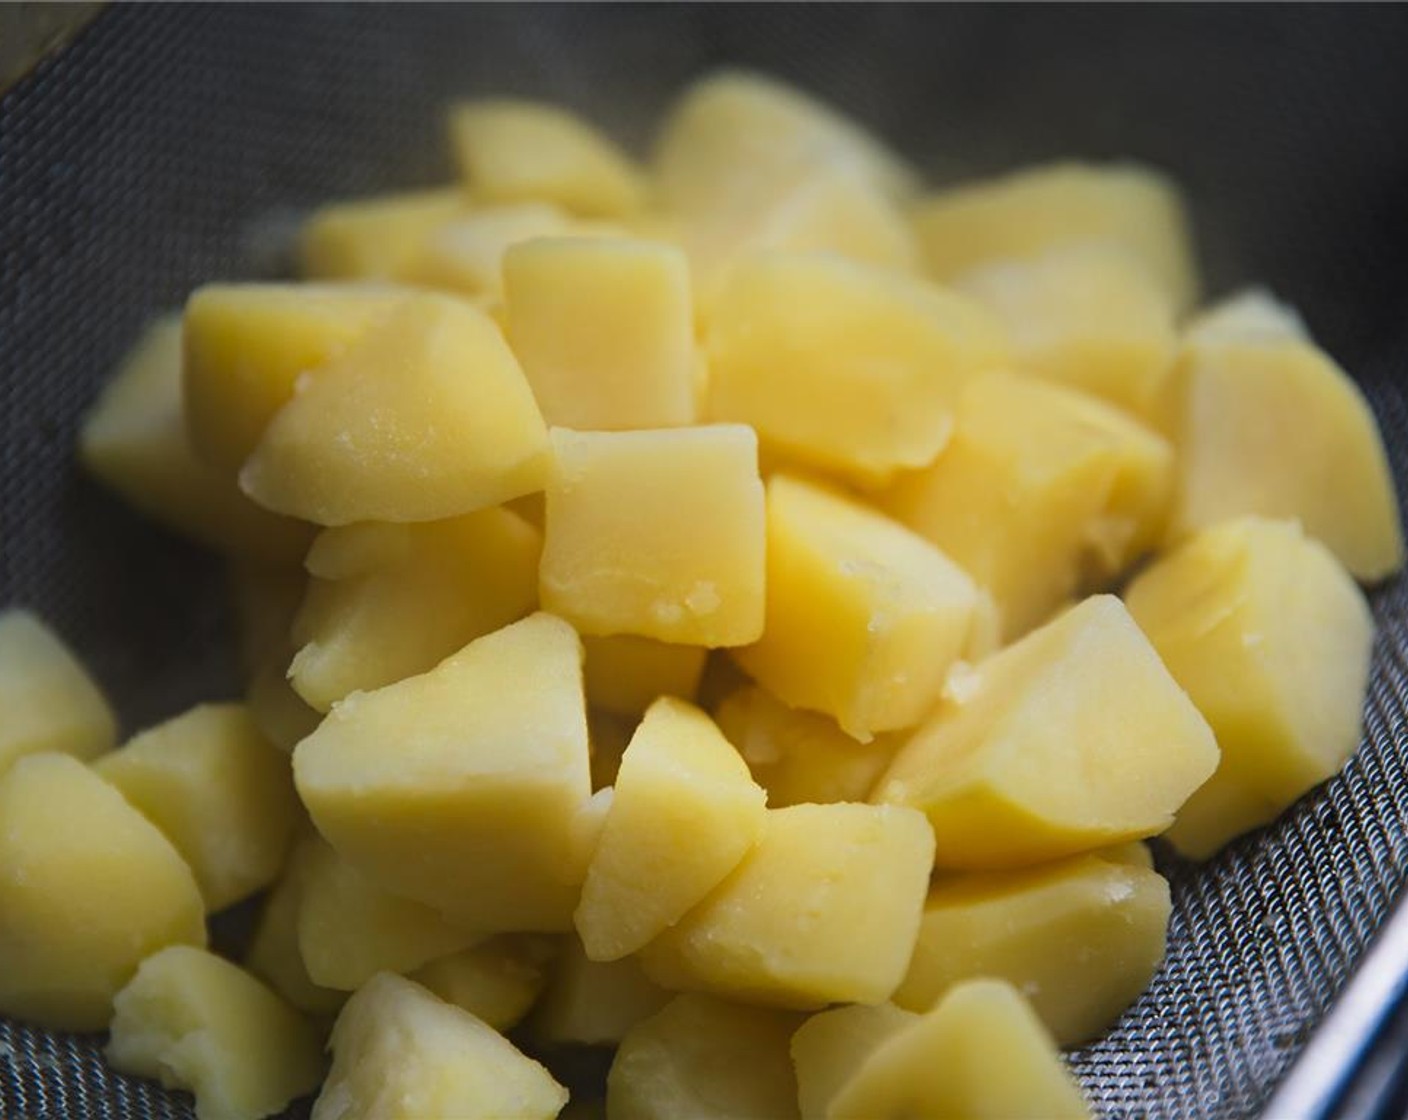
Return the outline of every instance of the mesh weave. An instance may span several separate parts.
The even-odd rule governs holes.
[[[439,110],[451,95],[525,93],[579,106],[639,150],[666,99],[692,74],[725,63],[759,67],[823,93],[886,136],[938,180],[1064,155],[1137,157],[1170,168],[1188,188],[1213,291],[1261,278],[1303,309],[1318,337],[1360,377],[1385,428],[1399,489],[1408,493],[1408,206],[1408,70],[1400,62],[1408,34],[1408,8],[706,6],[280,7],[114,7],[0,102],[0,599],[33,605],[85,654],[131,730],[232,690],[220,572],[207,558],[122,510],[72,469],[78,415],[150,312],[177,304],[198,281],[267,274],[276,233],[311,203],[331,197],[447,180]],[[1073,1058],[1092,1099],[1111,1117],[1251,1116],[1314,1028],[1396,898],[1408,867],[1408,741],[1408,588],[1398,584],[1374,596],[1380,629],[1363,747],[1342,776],[1302,802],[1275,829],[1243,840],[1200,871],[1166,862],[1176,898],[1168,961],[1150,989],[1109,1037]],[[0,1022],[0,1118],[150,1120],[191,1116],[189,1098],[105,1070],[97,1041]]]

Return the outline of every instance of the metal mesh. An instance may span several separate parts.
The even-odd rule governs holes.
[[[512,91],[576,104],[639,149],[665,100],[691,75],[724,62],[759,67],[823,93],[889,138],[938,180],[1061,155],[1138,157],[1170,168],[1188,187],[1213,290],[1263,279],[1304,310],[1318,337],[1360,377],[1385,428],[1399,489],[1408,493],[1408,284],[1408,67],[1408,8],[628,7],[114,7],[0,103],[0,601],[33,605],[82,651],[118,703],[128,731],[232,689],[220,573],[207,558],[131,516],[75,472],[71,453],[78,415],[150,312],[177,304],[198,281],[266,273],[273,235],[304,207],[326,198],[447,180],[439,109],[451,95]],[[1395,899],[1408,869],[1408,740],[1408,590],[1399,583],[1374,598],[1380,633],[1367,712],[1367,741],[1342,777],[1308,798],[1274,829],[1241,842],[1201,871],[1167,863],[1176,898],[1168,961],[1151,988],[1109,1037],[1074,1057],[1092,1098],[1112,1117],[1241,1117],[1254,1113],[1322,1015]],[[191,1116],[189,1098],[105,1070],[95,1041],[0,1022],[0,1117],[147,1120]]]

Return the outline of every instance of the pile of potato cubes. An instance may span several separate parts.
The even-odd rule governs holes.
[[[315,1120],[366,1118],[690,1118],[1079,1117],[1088,1111],[1058,1052],[1106,1031],[1147,984],[1164,954],[1170,895],[1141,840],[1158,835],[1196,859],[1266,821],[1341,766],[1358,741],[1373,627],[1360,586],[1396,572],[1404,556],[1396,499],[1373,414],[1292,311],[1253,291],[1193,315],[1198,284],[1177,190],[1138,166],[1053,165],[934,194],[885,146],[802,94],[760,77],[724,72],[686,91],[645,168],[562,109],[512,100],[464,104],[449,119],[462,185],[326,207],[302,231],[305,284],[209,284],[147,330],[85,420],[79,454],[90,472],[140,510],[232,558],[247,689],[242,702],[205,704],[117,743],[108,702],[58,637],[22,609],[0,618],[0,1013],[55,1029],[109,1031],[113,1066],[193,1091],[201,1120],[253,1120],[317,1090]],[[543,1063],[572,1045],[616,1047],[603,1101],[574,1100]],[[243,962],[208,952],[206,915],[265,892],[261,919]]]

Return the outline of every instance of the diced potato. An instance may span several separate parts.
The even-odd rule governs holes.
[[[463,103],[451,110],[450,137],[463,176],[474,198],[487,202],[547,201],[586,217],[623,216],[639,209],[644,199],[644,183],[638,170],[608,138],[583,120],[556,106],[524,100],[498,99]]]
[[[186,429],[182,397],[182,321],[177,315],[155,319],[144,331],[84,419],[79,438],[79,455],[87,471],[140,512],[178,533],[221,552],[273,563],[299,561],[312,534],[309,527],[259,508],[241,493],[231,477],[195,456]]]
[[[977,592],[972,580],[935,546],[883,515],[821,488],[779,473],[767,485],[767,565],[766,626],[760,642],[734,651],[742,668],[787,704],[832,715],[849,735],[866,742],[876,733],[917,725],[939,699],[946,672],[965,650],[972,627]]]
[[[1307,790],[1337,772],[1358,744],[1373,638],[1373,621],[1362,594],[1326,547],[1304,535],[1297,523],[1244,518],[1205,529],[1141,574],[1127,593],[1129,609],[1177,681],[1207,719],[1223,752],[1218,770],[1185,804],[1168,837],[1183,853],[1204,859],[1233,836],[1269,821]]]
[[[18,759],[0,779],[0,962],[0,1014],[52,1029],[84,1031],[106,1028],[115,996],[146,956],[172,943],[205,944],[204,907],[193,875],[171,843],[108,783],[70,755],[45,752]]]
[[[365,520],[422,521],[456,516],[542,488],[548,468],[547,433],[529,387],[497,327],[483,313],[461,300],[425,293],[403,304],[367,335],[309,377],[271,421],[240,474],[241,488],[265,507],[329,526]]]
[[[113,748],[116,738],[116,719],[102,691],[60,637],[31,612],[15,607],[0,612],[0,713],[0,776],[16,759],[38,752],[61,752],[87,761]]]
[[[294,753],[295,783],[318,829],[348,861],[391,892],[421,901],[480,932],[569,929],[583,871],[573,829],[573,816],[591,794],[579,640],[568,625],[550,615],[538,614],[477,640],[427,674],[344,699]]]
[[[584,674],[586,697],[589,705],[618,715],[638,716],[658,698],[665,695],[693,701],[703,672],[707,651],[700,647],[669,644],[627,635],[606,637],[584,637],[583,642],[585,655]]]
[[[698,907],[641,952],[647,975],[667,988],[701,990],[758,1003],[805,1009],[843,1001],[874,1003],[888,998],[904,976],[914,942],[933,859],[933,835],[920,814],[899,806],[800,805],[769,811],[763,837],[741,865]]]
[[[1211,731],[1117,598],[1102,594],[1090,598],[975,668],[964,684],[903,747],[871,796],[874,801],[915,806],[926,813],[937,837],[937,866],[952,869],[995,869],[1019,867],[1162,832],[1177,810],[1215,770],[1219,753]]]
[[[714,647],[744,644],[761,636],[764,618],[764,507],[754,432],[739,424],[614,433],[551,431],[555,460],[547,492],[546,534],[540,574],[540,595],[545,608],[559,613],[587,635],[633,634],[665,641]]]
[[[293,630],[300,647],[288,669],[293,688],[311,706],[322,711],[355,690],[371,690],[429,670],[469,642],[529,614],[537,605],[537,568],[542,545],[542,533],[506,509],[492,507],[446,520],[410,525],[363,523],[323,531],[306,561],[314,576]]]
[[[402,280],[434,230],[469,211],[469,200],[460,187],[454,187],[377,196],[334,203],[319,208],[309,219],[300,237],[300,255],[303,274],[314,279],[349,280],[363,279]]]
[[[313,846],[305,842],[295,846],[282,875],[267,896],[244,960],[245,967],[268,984],[282,998],[293,1007],[330,1026],[330,1016],[335,1015],[347,998],[347,993],[315,984],[309,977],[299,942],[299,919],[306,871],[307,855]]]
[[[507,250],[503,263],[508,336],[547,423],[583,430],[617,430],[672,427],[691,423],[695,417],[693,316],[688,265],[681,250],[660,243],[622,238],[562,238],[542,238]]]
[[[431,1117],[479,1120],[554,1120],[568,1100],[568,1093],[543,1066],[519,1052],[508,1040],[465,1010],[441,1000],[416,983],[385,972],[372,979],[350,999],[338,1019],[332,1035],[333,1066],[312,1111],[312,1120],[424,1120]]]
[[[558,208],[541,202],[527,202],[483,207],[438,227],[430,236],[413,266],[408,271],[409,278],[424,285],[496,299],[503,295],[503,263],[506,252],[513,245],[536,238],[563,236],[580,232],[579,226]]]
[[[613,961],[591,961],[577,937],[567,937],[553,968],[549,985],[530,1022],[534,1037],[548,1044],[590,1045],[616,1045],[636,1024],[660,1011],[674,996],[647,979],[636,956]]]
[[[1184,207],[1176,185],[1156,171],[1132,164],[1053,163],[939,192],[917,203],[913,215],[926,265],[934,277],[945,282],[983,265],[1006,259],[1029,259],[1053,249],[1089,242],[1117,246],[1135,255],[1165,289],[1180,311],[1195,302],[1199,285]]]
[[[177,945],[162,950],[143,961],[134,978],[117,994],[106,1058],[119,1071],[160,1080],[165,1087],[191,1090],[195,1094],[197,1120],[257,1120],[283,1111],[291,1101],[314,1091],[321,1081],[324,1065],[319,1036],[311,1025],[259,981],[235,965],[202,949]]]
[[[517,1025],[529,1012],[547,983],[550,963],[557,954],[555,940],[539,935],[500,935],[482,943],[431,961],[418,969],[409,977],[442,999],[471,1013],[493,1029],[504,1032]]]
[[[124,747],[99,759],[94,768],[168,837],[193,871],[209,911],[218,911],[272,884],[280,871],[299,815],[287,758],[266,741],[243,704],[204,704],[133,737]]]
[[[719,728],[740,752],[757,782],[767,790],[769,806],[776,808],[799,804],[864,801],[904,740],[903,734],[881,734],[867,743],[858,742],[825,716],[788,707],[764,689],[746,685],[722,701],[715,714]]]
[[[588,868],[574,922],[590,959],[612,961],[633,953],[677,922],[733,870],[757,841],[764,828],[766,793],[751,780],[746,764],[706,714],[683,701],[664,696],[650,707],[624,753],[598,847]]]
[[[689,994],[677,996],[656,1014],[633,1027],[621,1042],[607,1078],[607,1111],[612,1120],[736,1120],[743,1117],[788,1120],[797,1116],[795,1079],[788,1054],[789,1039],[799,1020],[795,1015],[722,1002],[705,996]]]
[[[308,579],[300,566],[272,567],[247,563],[235,563],[229,569],[232,608],[241,667],[248,681],[252,681],[268,663],[287,649],[290,628],[306,592]]]
[[[880,1044],[919,1020],[915,1013],[884,1003],[872,1006],[856,1004],[821,1012],[809,1018],[793,1035],[790,1048],[797,1079],[801,1120],[828,1120],[831,1105],[836,1096],[858,1072],[870,1055]]]
[[[952,989],[939,1005],[874,1048],[851,1079],[834,1096],[826,1115],[831,1120],[901,1120],[906,1117],[1040,1117],[1044,1120],[1086,1120],[1091,1114],[1074,1080],[1064,1066],[1056,1046],[1028,1005],[1010,985],[998,980],[981,979],[967,982]]]
[[[960,391],[968,381],[1005,363],[1006,343],[997,321],[975,301],[907,277],[821,253],[770,253],[749,258],[731,270],[710,311],[706,343],[709,366],[708,412],[711,418],[752,424],[766,447],[789,458],[866,484],[883,483],[898,470],[928,466],[948,442]]]
[[[902,1007],[926,1012],[958,982],[983,976],[1005,980],[1022,993],[1060,1046],[1070,1046],[1093,1039],[1113,1024],[1146,987],[1163,958],[1170,907],[1168,884],[1156,872],[1127,863],[1113,862],[1096,853],[1021,871],[978,873],[939,879],[931,889],[908,973],[893,998]]]
[[[322,714],[312,708],[294,690],[286,675],[291,653],[285,648],[278,656],[272,657],[256,670],[246,693],[246,705],[257,727],[271,744],[290,755],[299,741],[313,733],[321,721]]]

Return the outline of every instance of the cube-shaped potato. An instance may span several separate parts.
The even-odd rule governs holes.
[[[930,542],[874,510],[796,478],[778,474],[768,481],[766,503],[767,531],[766,624],[761,640],[734,653],[743,669],[786,704],[831,715],[851,735],[866,742],[876,733],[910,727],[920,722],[938,700],[947,671],[964,651],[972,630],[977,591],[970,577]]]
[[[832,1002],[879,1002],[889,997],[904,975],[914,943],[934,853],[933,836],[920,813],[897,806],[836,804],[795,806],[769,811],[762,838],[740,866],[700,905],[644,949],[640,955],[648,976],[668,988],[705,991],[758,1003],[810,1010]]]
[[[308,278],[338,280],[402,280],[434,229],[470,211],[469,199],[459,186],[445,188],[368,197],[328,204],[315,211],[302,230],[299,244],[302,272]]]
[[[754,433],[743,425],[716,425],[694,428],[611,433],[552,430],[554,462],[547,492],[546,531],[540,574],[540,596],[545,609],[558,612],[586,635],[633,634],[669,642],[715,647],[747,644],[762,635],[764,616],[764,502]]]
[[[322,1024],[331,1025],[330,1016],[335,1015],[347,998],[347,993],[315,984],[309,977],[299,942],[299,920],[305,876],[306,856],[312,845],[305,841],[295,846],[278,881],[266,897],[243,963],[248,970],[263,980],[285,1001]],[[308,827],[309,836],[317,835]]]
[[[281,1112],[294,1100],[317,1089],[324,1071],[321,1040],[315,1028],[256,978],[230,962],[204,950],[187,946],[171,946],[146,959],[114,1001],[115,1013],[105,1054],[113,1069],[159,1080],[165,1087],[189,1090],[195,1095],[198,1120],[257,1120]]]
[[[1053,163],[942,191],[918,202],[914,210],[914,221],[927,267],[936,280],[948,281],[985,264],[1006,259],[1029,259],[1051,249],[1085,243],[1115,245],[1137,256],[1182,311],[1195,301],[1199,286],[1183,203],[1176,186],[1160,172],[1133,164]]]
[[[30,611],[12,607],[0,613],[0,710],[5,713],[0,725],[0,776],[18,758],[38,752],[61,752],[87,761],[113,748],[117,734],[116,719],[102,691],[61,638]]]
[[[415,970],[409,977],[440,998],[471,1013],[493,1029],[503,1032],[515,1026],[528,1014],[547,983],[551,964],[559,954],[556,939],[542,935],[504,934],[432,961]]]
[[[81,1031],[104,1029],[112,1012],[112,999],[148,955],[172,943],[205,945],[204,907],[193,875],[172,844],[112,786],[70,755],[45,752],[18,759],[0,779],[0,952],[0,1014],[54,1029]]]
[[[1270,820],[1303,793],[1339,770],[1358,743],[1373,637],[1373,621],[1362,593],[1323,544],[1307,538],[1298,524],[1245,517],[1203,530],[1141,574],[1127,592],[1128,607],[1170,671],[1208,721],[1222,751],[1218,771],[1185,804],[1168,836],[1180,850],[1203,859],[1232,837]]]
[[[1005,363],[1006,340],[996,320],[977,302],[908,277],[825,254],[777,252],[749,257],[732,269],[710,309],[706,341],[709,366],[708,413],[714,419],[752,424],[766,448],[787,458],[867,484],[883,483],[899,470],[928,466],[948,442],[959,395],[965,383]]]
[[[191,867],[209,911],[218,911],[272,884],[281,869],[299,814],[287,757],[268,742],[243,704],[204,704],[132,738],[125,746],[97,761],[95,769],[166,834]]]
[[[468,1012],[438,998],[419,985],[389,973],[381,973],[362,988],[346,1004],[332,1033],[333,1066],[312,1111],[312,1120],[407,1120],[435,1117],[476,1120],[553,1120],[567,1102],[568,1094],[539,1063],[522,1054],[507,1039]]]
[[[693,701],[703,672],[707,651],[697,646],[669,644],[629,635],[603,637],[588,636],[583,639],[585,657],[584,674],[586,697],[589,705],[620,716],[638,716],[658,698],[665,695]]]
[[[495,323],[464,300],[424,293],[405,303],[341,355],[300,381],[298,391],[276,414],[239,474],[242,489],[263,506],[324,525],[341,525],[356,521],[422,521],[453,517],[543,488],[548,466],[547,432],[528,385]]]
[[[1169,826],[1176,811],[1215,770],[1219,753],[1210,729],[1117,598],[1094,595],[976,667],[901,750],[871,796],[874,801],[919,807],[927,814],[937,840],[937,865],[949,869],[994,869],[1019,867],[1159,833]]]
[[[680,426],[694,421],[694,333],[688,262],[682,252],[673,246],[631,238],[542,238],[508,249],[503,262],[508,337],[547,423],[581,430],[621,430]]]
[[[675,923],[731,873],[757,841],[764,828],[766,793],[751,778],[745,762],[708,716],[690,704],[664,696],[650,707],[624,753],[614,787],[614,796],[588,870],[574,921],[588,956],[593,960],[614,961],[635,952]]]
[[[1025,995],[1047,1029],[1062,1047],[1088,1041],[1106,1030],[1144,989],[1163,959],[1170,906],[1168,884],[1152,869],[1110,860],[1100,852],[1021,871],[977,873],[939,878],[931,888],[908,973],[893,998],[897,1005],[926,1012],[958,982],[983,976],[1005,980]]]
[[[821,1012],[810,1017],[793,1035],[790,1050],[797,1078],[800,1120],[829,1120],[832,1101],[860,1069],[873,1051],[883,1042],[917,1021],[918,1015],[888,1003],[873,1005],[854,1004]]]
[[[537,606],[537,569],[543,537],[537,529],[506,509],[492,507],[454,518],[418,524],[362,523],[323,531],[306,558],[313,577],[292,633],[299,647],[288,669],[294,690],[320,712],[355,690],[372,690],[428,670],[472,640],[526,616]]]
[[[550,1045],[616,1045],[636,1024],[660,1011],[674,996],[647,979],[636,956],[611,961],[592,961],[577,937],[567,937],[553,965],[550,982],[529,1023],[533,1037]]]
[[[568,930],[584,870],[573,820],[591,794],[579,640],[567,624],[547,614],[538,614],[475,641],[428,673],[343,700],[293,754],[296,786],[318,829],[347,860],[392,893],[417,899],[482,932]]]
[[[524,202],[482,207],[437,227],[426,241],[413,265],[408,267],[408,278],[419,284],[497,300],[503,295],[503,263],[506,252],[513,245],[536,238],[563,236],[577,232],[580,225],[555,206],[539,202]]]
[[[641,208],[645,191],[643,179],[631,162],[608,138],[585,121],[556,106],[524,100],[494,99],[463,103],[452,108],[449,122],[451,141],[464,179],[474,199],[491,203],[537,200],[556,204],[573,213],[589,217],[623,216]]]

